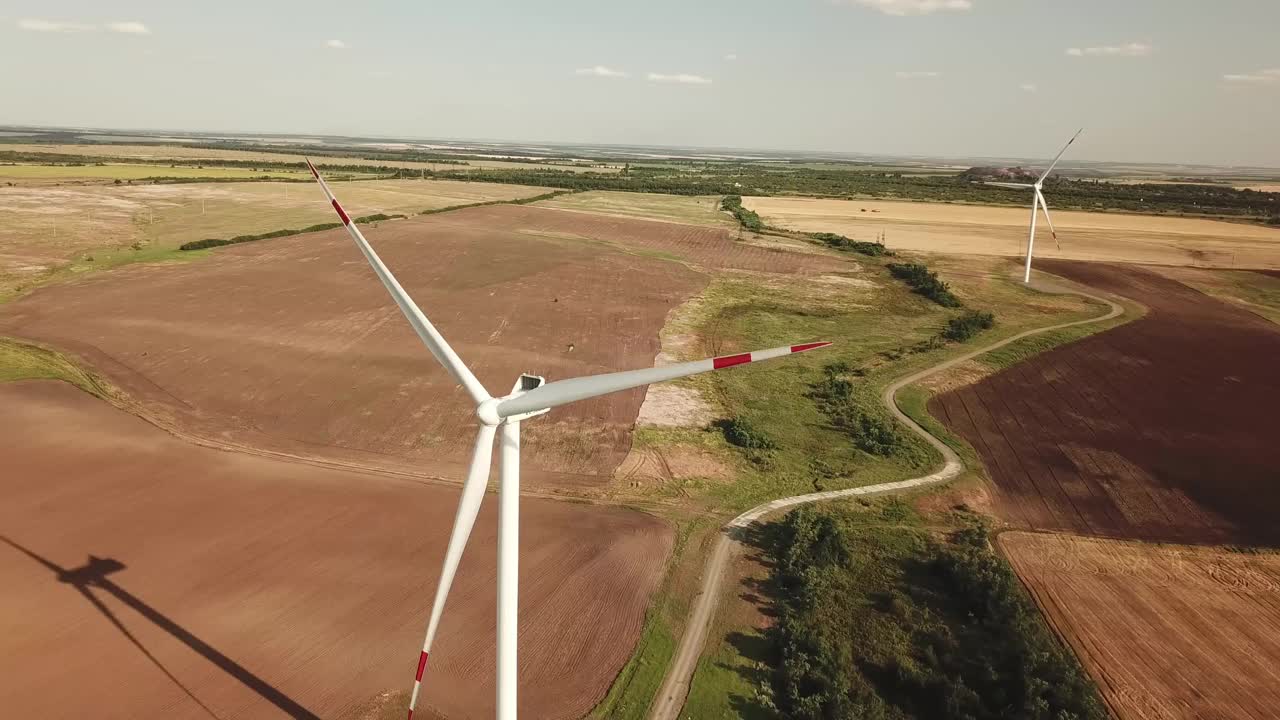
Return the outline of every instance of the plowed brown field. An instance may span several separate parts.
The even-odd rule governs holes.
[[[1143,303],[1151,311],[1142,319],[1050,351],[965,387],[934,397],[929,410],[979,451],[997,489],[998,513],[1017,526],[1146,540],[1280,545],[1280,473],[1280,443],[1276,442],[1275,407],[1280,404],[1280,326],[1144,269],[1093,263],[1043,261],[1039,268]]]
[[[1114,713],[1123,720],[1263,720],[1275,718],[1280,707],[1280,554],[1249,555],[1187,546],[1156,546],[1140,543],[1010,531],[999,536],[998,543],[1057,630],[1067,638],[1096,682]]]
[[[586,213],[529,206],[502,205],[479,208],[445,216],[469,224],[476,223],[511,229],[519,233],[543,237],[599,241],[634,250],[650,252],[681,259],[706,268],[743,270],[808,275],[849,269],[853,264],[835,255],[792,251],[784,247],[772,248],[735,240],[735,234],[726,229]]]
[[[424,349],[342,230],[223,248],[203,262],[132,267],[36,291],[0,310],[0,333],[34,339],[78,354],[137,399],[161,422],[209,439],[290,454],[457,477],[467,459],[475,422],[467,399]],[[830,257],[777,252],[736,243],[722,230],[520,207],[491,207],[381,224],[367,233],[402,282],[493,394],[504,393],[521,371],[555,378],[651,366],[659,349],[658,334],[668,312],[704,286],[707,277],[681,263],[646,255],[649,250],[684,256],[704,265],[805,273],[850,266]],[[526,481],[536,487],[592,484],[607,479],[629,449],[630,431],[645,393],[638,389],[566,407],[525,425]]]
[[[0,716],[15,718],[341,718],[383,691],[408,689],[458,493],[450,488],[193,447],[66,384],[43,381],[0,385],[0,537]],[[579,718],[597,703],[630,655],[671,547],[672,535],[665,523],[634,511],[525,499],[522,510],[521,605],[521,714],[533,718]],[[422,704],[454,719],[493,717],[495,502],[489,497],[461,565],[428,673]]]

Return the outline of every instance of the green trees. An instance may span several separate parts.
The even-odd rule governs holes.
[[[935,272],[929,270],[923,263],[890,263],[885,265],[892,275],[908,284],[915,292],[924,296],[945,307],[953,308],[962,306],[960,300],[951,292],[947,283],[940,280]]]
[[[1072,656],[1052,636],[1006,563],[989,548],[984,527],[966,527],[947,540],[935,540],[932,533],[908,526],[914,511],[891,505],[871,511],[802,508],[769,525],[759,534],[764,552],[773,565],[768,588],[776,617],[767,637],[772,668],[769,684],[777,714],[787,720],[849,720],[875,717],[884,720],[1101,720],[1107,716],[1092,686]]]
[[[741,197],[737,195],[728,195],[721,200],[720,208],[731,213],[743,227],[753,231],[760,231],[765,229],[765,225],[757,213],[748,209],[743,206]]]
[[[838,250],[845,250],[869,256],[876,256],[893,255],[881,242],[856,241],[835,233],[814,232],[808,234],[808,236]]]

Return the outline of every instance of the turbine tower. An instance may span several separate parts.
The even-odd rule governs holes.
[[[469,469],[463,487],[417,667],[407,718],[412,719],[431,649],[456,571],[482,502],[490,472],[492,446],[499,427],[501,435],[499,490],[497,660],[497,715],[500,720],[515,720],[517,712],[518,524],[519,496],[520,423],[558,406],[619,391],[734,366],[771,359],[827,346],[830,342],[811,342],[666,366],[567,379],[548,383],[540,376],[522,374],[507,396],[492,397],[392,275],[341,205],[309,159],[307,165],[360,251],[429,351],[447,372],[462,386],[475,404],[479,427]]]
[[[1031,189],[1033,193],[1029,235],[1025,260],[1024,283],[1029,283],[1037,219],[1037,208],[1042,209],[1046,220],[1050,227],[1053,239],[1057,244],[1057,235],[1049,214],[1047,203],[1042,192],[1043,183],[1058,163],[1067,149],[1081,133],[1083,129],[1079,129],[1063,147],[1048,167],[1033,184],[1021,183],[989,182],[984,184],[1002,187],[1022,189]]]

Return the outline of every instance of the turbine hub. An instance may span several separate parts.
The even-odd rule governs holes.
[[[495,427],[501,423],[502,419],[497,410],[500,399],[490,397],[482,402],[477,407],[476,414],[480,422],[485,426]]]

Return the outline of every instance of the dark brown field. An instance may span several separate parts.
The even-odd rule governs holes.
[[[383,692],[409,689],[456,502],[457,489],[195,447],[68,385],[47,380],[0,385],[0,576],[0,714],[7,718],[345,718]],[[522,504],[521,593],[521,715],[567,719],[581,717],[599,701],[631,653],[672,544],[671,528],[653,517],[627,510],[525,498]],[[451,595],[420,703],[453,719],[493,717],[496,504],[491,496],[480,516]]]
[[[1061,261],[1041,261],[1039,268],[1134,300],[1150,308],[1146,317],[1035,357],[967,387],[933,398],[929,410],[972,444],[981,455],[995,484],[998,513],[1017,526],[1157,541],[1280,545],[1280,426],[1275,412],[1280,403],[1280,326],[1151,272],[1131,267]]]

